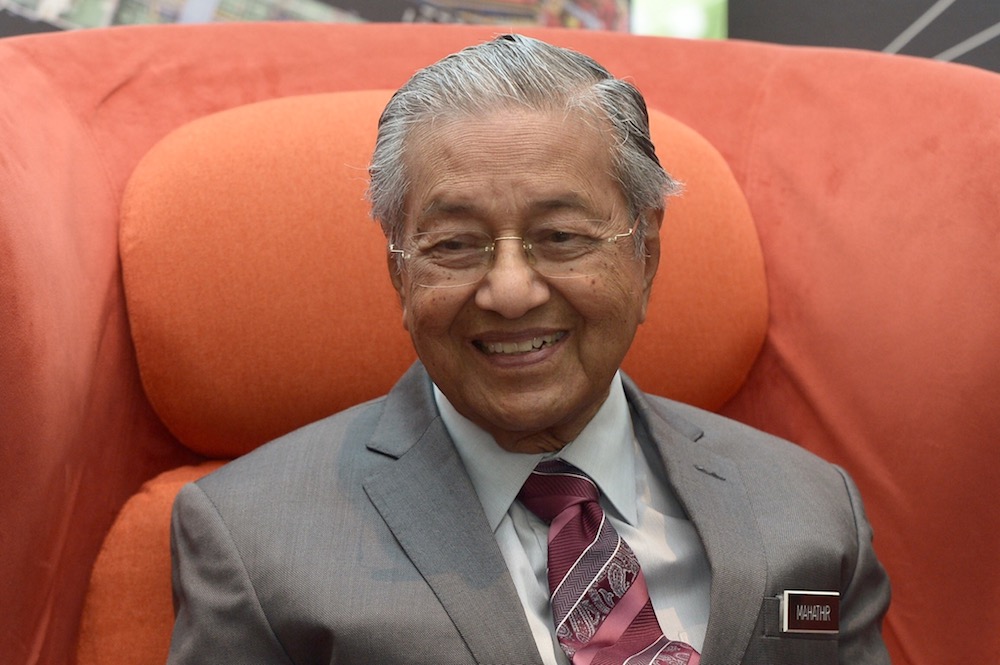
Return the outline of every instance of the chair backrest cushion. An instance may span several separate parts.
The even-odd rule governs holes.
[[[378,117],[390,93],[378,90],[286,97],[238,107],[196,120],[170,133],[146,155],[131,178],[123,200],[120,247],[129,318],[144,388],[162,420],[187,447],[213,458],[232,458],[303,424],[386,392],[416,356],[401,325],[401,312],[387,273],[385,241],[377,224],[369,220],[364,194]],[[686,194],[670,201],[663,232],[664,251],[648,321],[641,329],[625,367],[645,389],[716,409],[740,387],[763,342],[768,317],[761,249],[746,202],[724,159],[704,138],[678,121],[653,110],[651,131],[665,165],[686,184]]]

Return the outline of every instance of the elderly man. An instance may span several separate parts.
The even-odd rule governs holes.
[[[415,74],[384,109],[370,171],[372,212],[387,234],[389,272],[420,360],[387,396],[313,424],[264,447],[181,491],[175,506],[173,533],[176,616],[171,663],[650,663],[862,665],[889,662],[879,630],[890,596],[856,489],[844,472],[789,444],[709,413],[640,392],[618,369],[645,314],[659,255],[664,199],[678,188],[661,167],[651,143],[644,101],[638,91],[583,55],[519,36],[504,36],[451,56]]]

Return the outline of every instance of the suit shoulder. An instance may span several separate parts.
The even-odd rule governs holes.
[[[312,476],[336,470],[338,476],[358,465],[365,456],[367,443],[370,439],[383,408],[385,397],[383,396],[305,425],[279,437],[228,463],[216,471],[196,482],[209,495],[247,491],[254,488],[283,487],[295,486]]]
[[[661,398],[650,398],[650,418],[662,418],[675,432],[679,432],[696,446],[723,460],[730,470],[740,476],[747,501],[752,507],[760,525],[772,524],[777,532],[787,533],[796,523],[812,533],[822,527],[835,540],[851,541],[856,533],[857,519],[861,509],[853,482],[845,470],[794,443],[706,410]],[[800,521],[802,514],[812,515],[815,519],[809,523]],[[669,446],[662,454],[670,456]]]
[[[724,416],[697,407],[661,397],[646,395],[647,399],[654,414],[663,419],[670,425],[698,443],[743,465],[764,465],[798,471],[812,471],[827,475],[832,473],[840,476],[833,464],[795,443]]]

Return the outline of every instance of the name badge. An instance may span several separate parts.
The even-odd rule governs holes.
[[[824,591],[785,590],[783,594],[782,603],[782,633],[835,634],[839,633],[839,592]]]

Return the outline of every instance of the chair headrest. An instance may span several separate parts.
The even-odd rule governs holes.
[[[183,444],[209,457],[231,458],[308,422],[385,393],[415,358],[387,272],[385,238],[369,216],[364,194],[378,116],[392,92],[375,90],[281,98],[242,106],[196,120],[175,130],[150,150],[133,173],[123,199],[120,248],[129,319],[144,388],[156,412]],[[665,167],[686,184],[686,194],[670,201],[663,230],[663,253],[649,313],[624,366],[644,389],[715,409],[739,388],[764,340],[767,312],[762,256],[747,204],[724,159],[704,138],[676,120],[651,111],[653,137]]]

